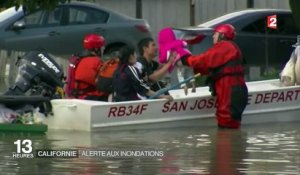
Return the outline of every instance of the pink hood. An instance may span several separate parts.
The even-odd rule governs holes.
[[[169,72],[172,72],[177,61],[182,58],[182,57],[187,55],[191,55],[190,51],[186,48],[187,44],[184,40],[180,40],[176,39],[175,35],[172,29],[173,28],[168,27],[166,28],[161,29],[158,35],[159,53],[159,62],[162,63],[166,63],[168,60],[168,52],[173,51],[174,51],[177,53],[177,57],[175,59],[174,64],[171,64],[173,65],[169,67]]]

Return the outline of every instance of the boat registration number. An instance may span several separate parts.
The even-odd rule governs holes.
[[[141,104],[139,105],[120,106],[114,106],[110,107],[108,115],[108,118],[112,117],[116,117],[133,116],[142,115],[145,110],[147,110],[148,104]]]

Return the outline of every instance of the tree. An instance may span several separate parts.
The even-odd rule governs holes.
[[[0,7],[3,7],[8,8],[13,6],[17,6],[15,7],[18,8],[21,6],[25,7],[27,11],[32,11],[38,8],[46,9],[50,10],[54,8],[55,8],[56,5],[62,3],[70,2],[72,0],[1,0],[0,3]]]
[[[300,30],[300,8],[299,10],[300,4],[300,0],[289,0],[290,7],[295,21],[297,26],[298,30]]]

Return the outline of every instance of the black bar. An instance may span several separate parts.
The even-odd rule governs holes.
[[[136,18],[140,18],[141,19],[143,17],[142,12],[142,0],[136,0]]]
[[[190,0],[190,25],[193,26],[195,25],[195,1],[194,0]]]
[[[254,8],[254,0],[247,0],[247,8]]]

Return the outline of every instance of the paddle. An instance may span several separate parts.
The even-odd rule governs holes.
[[[166,88],[161,89],[158,91],[157,91],[155,95],[149,97],[148,99],[153,99],[158,97],[168,91],[176,88],[182,84],[186,83],[199,76],[200,76],[200,73],[196,74],[180,82],[179,83]]]

